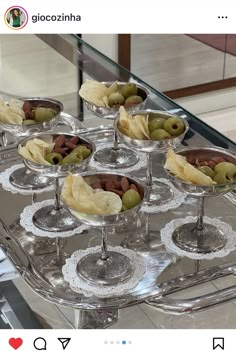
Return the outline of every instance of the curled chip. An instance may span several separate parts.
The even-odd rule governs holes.
[[[50,164],[49,162],[45,160],[45,156],[51,151],[54,145],[51,141],[47,142],[36,138],[35,139],[29,140],[24,147],[19,147],[18,153],[24,158],[33,162],[47,165],[51,165]]]
[[[210,177],[204,174],[200,171],[198,170],[187,161],[186,157],[183,156],[175,153],[172,149],[169,149],[166,156],[166,161],[164,167],[164,168],[168,170],[179,179],[184,181],[188,183],[191,183],[197,185],[207,186],[217,184]]]
[[[95,190],[87,184],[81,176],[74,176],[70,175],[65,178],[62,190],[61,196],[64,201],[69,207],[73,209],[73,212],[76,216],[76,211],[89,214],[106,215],[116,214],[120,212],[122,207],[122,202],[119,196],[112,192],[95,189]]]
[[[106,95],[107,89],[106,85],[96,81],[90,80],[88,80],[84,83],[83,83],[79,91],[79,94],[82,98],[91,103],[101,107],[106,107],[106,104],[103,99]]]
[[[10,100],[9,104],[6,104],[2,98],[0,98],[0,122],[2,122],[8,124],[22,124],[25,116],[25,114],[22,108],[23,108],[23,102],[18,100]]]
[[[131,138],[136,139],[145,140],[150,139],[150,135],[148,127],[148,116],[140,115],[133,116],[129,114],[128,113],[122,105],[119,110],[119,114],[120,114],[118,126],[119,130],[123,133]]]

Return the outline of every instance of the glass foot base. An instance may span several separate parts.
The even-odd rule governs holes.
[[[79,276],[85,280],[93,283],[97,285],[101,285],[106,286],[118,284],[123,282],[129,279],[133,272],[132,266],[129,258],[117,252],[108,251],[108,256],[107,260],[101,260],[101,253],[97,253],[88,255],[81,259],[77,266],[77,271]]]
[[[122,243],[121,244],[122,247],[136,251],[143,252],[153,252],[160,251],[165,249],[164,245],[160,243],[160,237],[159,239],[160,232],[156,231],[149,231],[148,235],[144,233],[142,234],[137,234],[136,232],[135,236],[130,236],[124,239]]]
[[[166,204],[172,200],[174,195],[173,192],[169,186],[164,183],[157,181],[153,181],[148,195],[144,203],[145,206],[159,206],[165,204]]]
[[[208,253],[215,252],[221,249],[225,246],[226,242],[223,232],[216,227],[210,224],[205,224],[202,231],[196,229],[196,223],[189,223],[181,226],[176,229],[173,234],[172,237],[173,242],[180,248],[186,251],[196,253]]]
[[[20,219],[18,219],[9,226],[9,230],[14,233],[17,234],[17,238],[19,242],[25,251],[31,256],[49,255],[50,254],[55,253],[55,239],[51,239],[46,237],[45,238],[41,238],[33,235],[25,230],[20,224]]]
[[[116,150],[115,150],[109,147],[102,149],[95,153],[94,158],[95,161],[101,165],[106,167],[113,168],[125,168],[130,167],[138,163],[139,159],[137,153],[129,149],[123,147]]]
[[[78,329],[103,329],[108,327],[114,324],[118,321],[119,316],[118,314],[118,310],[75,310],[75,328]]]
[[[33,217],[33,222],[35,226],[43,230],[48,231],[53,231],[57,232],[68,231],[73,229],[79,226],[79,222],[69,214],[69,213],[66,209],[62,207],[58,210],[55,210],[54,206],[53,205],[51,206],[47,206],[42,208],[35,212],[34,216]]]
[[[65,259],[62,253],[62,258],[63,258],[61,263],[58,263],[58,260],[56,255],[55,254],[51,256],[49,255],[39,266],[39,270],[40,272],[48,281],[54,288],[61,289],[63,290],[63,288],[68,289],[68,284],[64,281],[64,277],[62,273],[62,266],[64,265]]]
[[[53,183],[52,179],[32,172],[27,169],[26,167],[22,167],[22,168],[16,170],[10,175],[9,180],[12,185],[18,188],[30,190],[29,189],[35,190],[38,189],[41,189],[49,186]]]

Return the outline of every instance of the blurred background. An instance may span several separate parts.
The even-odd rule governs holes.
[[[162,92],[188,110],[236,142],[236,34],[116,34],[83,34],[82,38],[110,58],[126,68],[156,89]],[[68,112],[72,112],[75,98],[78,93],[77,67],[67,58],[56,51],[45,41],[43,35],[14,35],[0,35],[0,91],[22,96],[52,96],[62,99]],[[50,37],[52,43],[56,35],[46,35]]]

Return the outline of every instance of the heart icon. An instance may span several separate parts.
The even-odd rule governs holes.
[[[9,345],[16,350],[23,344],[23,340],[20,338],[12,338],[10,339],[9,340]]]

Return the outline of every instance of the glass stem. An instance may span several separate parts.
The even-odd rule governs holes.
[[[38,194],[34,193],[32,195],[32,205],[37,202],[37,195]]]
[[[147,196],[147,200],[150,200],[150,196],[152,185],[152,158],[150,153],[146,153],[147,162],[146,179]]]
[[[56,256],[57,262],[60,266],[62,264],[62,260],[61,247],[61,238],[57,237],[56,238]]]
[[[200,270],[200,260],[196,260],[195,263],[195,273],[199,272]]]
[[[146,222],[145,227],[145,239],[146,241],[150,240],[150,215],[149,213],[145,213]]]
[[[60,210],[61,206],[60,201],[60,191],[59,178],[55,178],[55,199],[54,208],[56,211]]]
[[[102,261],[106,261],[109,257],[108,253],[107,252],[107,233],[105,228],[102,228],[102,233],[101,250],[101,254],[100,258]]]
[[[6,147],[7,145],[7,137],[5,131],[2,131],[1,134],[2,139],[2,143],[3,147]]]
[[[115,125],[115,121],[114,120],[114,125],[113,140],[113,145],[112,150],[116,150],[115,151],[119,150],[118,141],[118,136]]]
[[[203,225],[204,209],[204,201],[205,201],[204,197],[201,197],[200,200],[200,202],[198,210],[198,214],[197,219],[196,228],[198,231],[202,231],[203,229]]]

